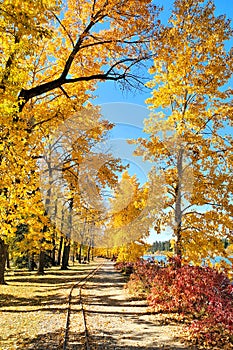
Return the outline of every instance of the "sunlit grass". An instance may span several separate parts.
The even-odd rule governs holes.
[[[0,350],[27,349],[61,349],[66,319],[67,304],[70,287],[86,275],[95,263],[85,265],[79,265],[71,266],[69,270],[63,271],[58,267],[54,267],[45,271],[45,275],[41,276],[37,275],[36,271],[30,272],[26,270],[22,270],[8,271],[6,277],[7,285],[0,285]]]

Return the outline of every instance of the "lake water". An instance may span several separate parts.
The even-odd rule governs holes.
[[[150,260],[154,259],[155,261],[162,262],[166,263],[167,261],[167,257],[164,255],[144,255],[143,258],[145,260]],[[222,261],[224,261],[228,263],[230,266],[231,264],[230,260],[224,257],[222,257],[218,256],[218,257],[213,258],[215,259],[210,259],[210,260],[213,264],[218,263]],[[230,258],[233,258],[233,256],[230,256]]]
[[[167,257],[164,255],[144,255],[143,258],[145,260],[152,260],[154,259],[155,261],[162,262],[166,263],[167,261]]]

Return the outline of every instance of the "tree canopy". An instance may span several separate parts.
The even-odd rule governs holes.
[[[152,48],[154,55],[154,61],[150,71],[153,76],[152,80],[147,84],[152,90],[151,97],[146,100],[152,112],[149,118],[145,120],[145,132],[149,134],[148,138],[142,138],[136,141],[140,144],[136,153],[153,162],[155,166],[150,176],[151,180],[159,174],[162,180],[161,191],[162,211],[155,213],[156,227],[170,226],[176,239],[176,253],[193,261],[201,263],[203,257],[224,254],[223,237],[232,237],[232,183],[231,179],[232,167],[232,90],[227,84],[232,75],[232,67],[233,61],[232,50],[228,50],[225,46],[226,41],[232,38],[232,31],[229,20],[224,16],[215,17],[215,7],[212,1],[182,0],[174,2],[174,9],[167,25],[163,29],[160,39],[152,42]]]
[[[0,234],[1,252],[6,241],[14,236],[18,224],[25,221],[37,228],[41,235],[50,232],[44,227],[49,224],[43,206],[40,190],[38,160],[43,152],[44,142],[63,122],[78,113],[82,113],[84,107],[90,106],[90,100],[96,87],[97,81],[111,80],[134,86],[141,83],[136,67],[149,56],[149,39],[157,33],[158,23],[156,23],[157,10],[149,0],[135,1],[107,0],[65,1],[53,0],[23,1],[3,0],[0,5],[1,54],[0,75],[0,122],[1,126],[0,145],[0,167],[2,179],[1,188],[1,230]],[[83,114],[82,118],[87,131],[98,125],[98,117],[90,119]],[[48,238],[39,240],[42,249]],[[1,266],[3,266],[4,253],[1,253]],[[0,281],[3,282],[2,267]]]

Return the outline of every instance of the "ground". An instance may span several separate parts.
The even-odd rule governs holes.
[[[69,270],[63,272],[58,268],[46,271],[46,275],[39,277],[35,272],[21,271],[9,272],[6,278],[8,285],[0,287],[0,318],[1,322],[0,345],[0,350],[28,349],[43,350],[62,349],[64,338],[69,293],[72,285],[79,280],[98,264],[97,260],[89,264],[71,266]],[[125,276],[115,271],[112,262],[108,261],[88,283],[83,292],[83,299],[86,312],[86,319],[90,336],[90,348],[102,350],[107,349],[135,350],[144,349],[154,350],[161,349],[173,350],[184,349],[193,349],[183,343],[179,336],[183,326],[171,319],[170,315],[151,313],[145,300],[136,300],[129,295],[124,287],[126,280]],[[75,289],[72,307],[69,349],[83,349],[83,328],[80,307],[77,303],[79,290]]]

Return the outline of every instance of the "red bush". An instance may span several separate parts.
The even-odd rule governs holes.
[[[233,288],[227,276],[214,269],[207,267],[190,266],[188,265],[177,268],[173,265],[159,269],[153,281],[151,290],[148,296],[149,305],[153,307],[155,311],[165,311],[182,313],[185,315],[191,315],[195,318],[188,330],[189,335],[197,342],[205,343],[206,349],[208,344],[215,344],[217,339],[221,339],[221,342],[227,342],[232,341],[233,333]]]
[[[134,264],[130,262],[116,262],[114,266],[116,270],[117,270],[123,273],[127,274],[131,274],[133,272],[133,268]]]
[[[155,277],[157,273],[159,267],[155,263],[151,263],[142,259],[140,259],[140,260],[133,264],[133,273],[131,274],[130,279],[126,286],[126,287],[130,292],[131,294],[135,294],[140,297],[143,296],[147,295],[150,291],[152,284],[153,280]]]
[[[147,295],[148,303],[156,312],[177,312],[192,321],[190,325],[186,330],[186,334],[190,340],[201,348],[210,349],[230,349],[229,344],[233,345],[233,287],[225,274],[209,267],[192,266],[186,265],[180,267],[179,261],[172,259],[167,267],[160,267],[155,263],[151,263],[141,260],[133,265],[133,272],[127,285],[131,292],[136,292],[137,295]]]

